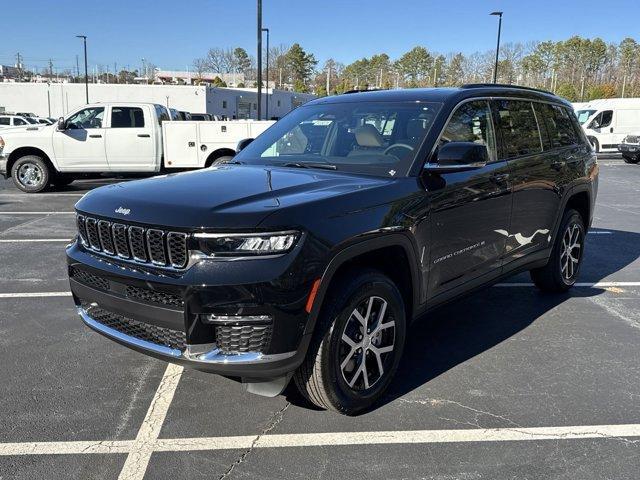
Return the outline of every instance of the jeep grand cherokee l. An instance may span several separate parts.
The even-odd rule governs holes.
[[[568,103],[551,94],[530,89],[491,85],[468,85],[460,88],[386,91],[350,94],[315,100],[295,110],[243,148],[231,163],[205,170],[105,186],[88,193],[77,203],[78,238],[67,248],[69,277],[78,312],[89,327],[124,345],[162,359],[240,380],[249,391],[265,395],[279,395],[291,379],[311,403],[349,415],[369,407],[387,389],[401,358],[409,324],[430,309],[517,272],[529,270],[536,285],[544,291],[561,292],[570,288],[578,277],[597,190],[598,166],[593,152]]]

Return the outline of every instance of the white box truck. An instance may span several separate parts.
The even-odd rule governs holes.
[[[619,146],[627,135],[640,133],[640,98],[618,98],[614,99],[600,99],[591,101],[576,108],[576,114],[580,123],[596,152],[617,152]]]
[[[140,174],[174,170],[202,168],[227,161],[234,156],[237,143],[243,139],[256,137],[275,122],[246,120],[206,122],[190,121],[171,121],[167,109],[162,105],[146,103],[112,102],[86,105],[77,109],[51,126],[35,125],[11,128],[0,133],[0,173],[6,178],[11,177],[18,188],[26,192],[39,192],[51,186],[66,186],[82,174]]]

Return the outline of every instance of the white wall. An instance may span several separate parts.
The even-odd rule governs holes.
[[[196,113],[208,113],[226,116],[230,119],[239,118],[238,107],[241,102],[249,102],[251,106],[250,118],[257,118],[256,102],[258,97],[255,89],[210,88],[203,86],[142,85],[89,84],[89,103],[118,101],[129,102],[149,102],[167,105],[167,96],[170,108]],[[85,84],[8,83],[0,83],[0,106],[8,112],[31,112],[39,116],[58,118],[65,115],[76,108],[85,104]],[[269,101],[269,117],[282,117],[294,107],[316,97],[309,94],[299,94],[286,91],[270,90]],[[262,110],[264,118],[267,99],[266,91],[263,89]],[[222,108],[225,101],[227,108]]]

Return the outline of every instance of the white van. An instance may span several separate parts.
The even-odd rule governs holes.
[[[640,134],[640,98],[616,98],[614,99],[601,99],[591,101],[576,108],[576,115],[585,132],[596,152],[618,152],[618,146],[628,134]]]

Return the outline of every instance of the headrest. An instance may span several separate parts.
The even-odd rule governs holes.
[[[366,147],[382,147],[384,144],[383,138],[378,131],[374,126],[369,124],[365,124],[365,125],[358,127],[354,130],[354,134],[357,142],[359,146]]]
[[[426,129],[425,126],[425,121],[421,119],[412,119],[408,121],[406,131],[407,129],[407,137],[410,139],[420,139],[424,134]]]

